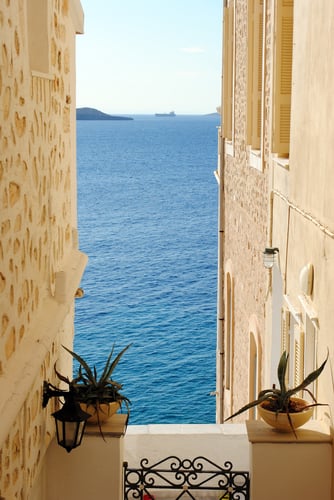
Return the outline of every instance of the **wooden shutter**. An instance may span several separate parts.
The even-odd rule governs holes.
[[[294,329],[294,335],[293,364],[294,382],[294,386],[299,385],[303,381],[304,377],[304,333],[301,329],[299,325],[296,325]]]
[[[224,8],[223,29],[223,40],[224,44],[223,57],[223,103],[222,101],[223,109],[223,134],[225,138],[232,140],[232,120],[233,98],[233,66],[234,36],[233,32],[234,26],[234,13],[233,4]]]
[[[293,32],[293,0],[276,0],[276,40],[275,53],[274,76],[273,130],[273,138],[272,151],[285,156],[289,153],[290,137],[291,93],[292,79]]]
[[[289,349],[290,341],[289,337],[290,319],[290,313],[288,309],[284,307],[283,306],[281,313],[281,352],[285,351],[289,354]]]
[[[50,73],[50,68],[49,55],[50,51],[49,44],[49,34],[48,30],[49,22],[49,6],[50,2],[43,0],[27,0],[27,14],[28,44],[30,66],[31,70],[43,73]]]
[[[252,84],[252,122],[251,145],[253,149],[260,149],[261,145],[262,112],[262,76],[263,54],[263,0],[255,0],[254,3],[253,28],[253,61]]]
[[[247,76],[247,122],[246,139],[247,145],[250,145],[252,141],[252,110],[253,88],[253,58],[254,48],[253,50],[254,42],[254,0],[248,0],[248,24],[247,43],[248,47]]]

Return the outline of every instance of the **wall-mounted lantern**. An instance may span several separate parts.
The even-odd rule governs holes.
[[[277,257],[279,253],[279,249],[276,247],[274,248],[268,247],[264,249],[263,256],[263,263],[265,268],[270,269],[273,267],[276,261],[276,257]]]
[[[53,397],[64,398],[64,403],[61,409],[53,413],[52,415],[55,419],[57,440],[58,444],[69,452],[80,445],[82,440],[87,420],[90,416],[90,415],[82,410],[79,404],[75,399],[72,391],[62,391],[44,380],[43,389],[43,400],[42,405],[44,409],[47,406],[49,399]]]

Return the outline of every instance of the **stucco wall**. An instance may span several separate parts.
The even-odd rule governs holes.
[[[33,35],[27,19],[31,8],[36,21],[41,12],[35,7],[38,2],[28,0],[4,1],[0,3],[1,52],[0,57],[0,253],[0,313],[1,319],[0,342],[0,450],[0,495],[9,500],[29,498],[29,492],[37,477],[47,445],[53,433],[53,422],[45,417],[52,409],[41,409],[42,385],[44,379],[54,379],[53,366],[59,355],[59,343],[71,344],[73,333],[73,308],[74,294],[84,267],[85,258],[77,249],[76,218],[75,153],[75,107],[74,50],[75,28],[70,14],[73,9],[80,13],[80,3],[68,0],[53,0],[47,2],[46,28],[49,65],[45,73],[32,72],[29,42]],[[58,271],[65,271],[65,293],[57,296],[56,279]]]
[[[329,349],[329,365],[318,382],[318,401],[329,403],[329,407],[318,411],[318,417],[323,416],[331,426],[334,407],[332,372],[333,366],[334,339],[332,334],[334,291],[334,204],[333,191],[334,171],[333,167],[334,149],[334,116],[332,84],[334,76],[334,64],[328,54],[332,53],[334,46],[333,34],[334,4],[321,0],[315,4],[309,0],[294,0],[294,39],[291,126],[291,140],[289,169],[283,172],[277,164],[274,169],[274,214],[273,235],[275,242],[282,250],[282,271],[286,278],[286,292],[299,304],[298,296],[303,293],[299,278],[302,267],[309,263],[313,265],[314,271],[313,289],[307,300],[314,313],[317,328],[316,351],[316,361],[318,365],[326,356]],[[299,303],[300,311],[304,314],[303,308]]]

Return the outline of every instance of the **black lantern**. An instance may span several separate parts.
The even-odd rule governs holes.
[[[87,420],[90,416],[90,415],[81,409],[79,403],[75,400],[73,392],[69,391],[62,391],[52,386],[52,385],[44,381],[43,394],[43,407],[46,407],[48,400],[52,397],[64,397],[65,402],[62,408],[51,415],[55,418],[57,440],[58,444],[69,452],[80,445],[82,440]]]

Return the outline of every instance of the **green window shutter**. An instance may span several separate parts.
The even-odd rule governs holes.
[[[291,93],[292,77],[293,34],[293,0],[277,0],[276,7],[276,42],[275,53],[274,76],[274,91],[273,114],[273,131],[272,152],[283,155],[289,154],[290,138]]]

